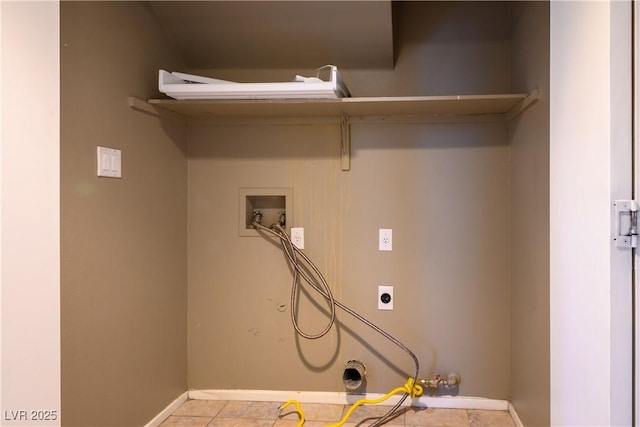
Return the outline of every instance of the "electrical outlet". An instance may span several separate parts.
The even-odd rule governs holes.
[[[293,244],[299,249],[304,249],[304,228],[300,227],[295,227],[297,228],[291,228],[291,239]]]
[[[379,229],[379,251],[392,251],[392,229]]]
[[[393,286],[382,286],[382,285],[378,287],[378,309],[383,310],[393,310]]]

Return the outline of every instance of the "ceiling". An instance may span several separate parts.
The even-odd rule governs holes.
[[[340,68],[363,69],[393,69],[393,34],[391,1],[378,1],[150,1],[151,6],[170,40],[181,53],[186,66],[191,69],[254,69],[315,68],[332,63]]]

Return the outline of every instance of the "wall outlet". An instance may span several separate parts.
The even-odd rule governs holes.
[[[382,285],[378,287],[378,309],[383,310],[393,310],[393,305],[394,301],[393,294],[393,286],[382,286]]]
[[[297,228],[291,228],[291,239],[293,244],[299,249],[304,249],[304,228],[300,227],[295,227]]]
[[[392,251],[392,229],[379,229],[379,250],[382,251]]]

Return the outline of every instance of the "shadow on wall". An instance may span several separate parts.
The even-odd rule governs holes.
[[[388,369],[405,378],[413,377],[415,372],[408,373],[387,357],[355,330],[336,318],[335,323],[336,332],[334,348],[329,358],[322,364],[313,363],[306,355],[302,345],[302,337],[298,332],[295,336],[296,349],[300,359],[306,368],[313,372],[320,373],[328,371],[336,362],[341,352],[342,330],[366,349],[370,355],[382,362]],[[300,307],[301,297],[311,304],[312,309],[318,311],[330,323],[330,310],[325,306],[329,303],[327,299],[309,292],[311,285],[304,286],[305,281],[301,279],[297,288],[299,292],[295,295],[295,307]],[[366,393],[366,378],[363,373],[359,373],[358,386],[348,391],[361,394]],[[316,276],[307,265],[300,264],[299,266],[309,278],[315,278]],[[342,380],[353,380],[350,374],[354,369],[346,368]],[[430,389],[430,394],[452,394],[450,390],[434,391]],[[436,364],[437,356],[435,351],[432,347],[431,352],[432,365]],[[374,327],[361,322],[362,328],[370,328],[375,331]],[[280,246],[276,241],[268,240],[272,245],[279,248]],[[298,309],[291,316],[295,316],[297,322]],[[289,264],[290,271],[293,277],[293,267]]]
[[[301,333],[309,333],[305,331],[295,334],[295,342],[297,353],[304,366],[312,372],[320,373],[328,371],[336,362],[341,353],[342,331],[344,331],[367,350],[369,354],[381,361],[387,368],[403,377],[413,377],[415,372],[409,373],[405,371],[378,350],[375,346],[356,331],[335,317],[336,338],[333,350],[325,362],[321,364],[313,363],[306,355],[302,345],[302,338]],[[294,310],[291,321],[297,323],[301,299],[310,304],[309,308],[320,313],[327,322],[331,322],[330,303],[329,298],[319,294],[322,287],[319,283],[326,279],[318,277],[319,272],[315,272],[312,267],[305,262],[300,262],[297,267],[304,273],[302,274],[315,283],[310,284],[303,278],[294,273],[294,269],[291,263],[287,263],[292,277],[297,277],[298,283],[292,283],[292,291],[298,290],[292,300],[290,309]],[[358,385],[354,387],[347,386],[348,390],[354,393],[366,393],[366,379],[364,375],[365,368],[361,361],[357,363],[361,365],[362,372],[358,372]],[[355,369],[347,368],[343,376],[343,380],[348,381],[354,380],[350,374]],[[284,249],[276,240],[266,239],[276,249]],[[361,320],[361,328],[370,328],[375,331],[379,327],[368,325]],[[336,304],[336,316],[340,307]],[[436,355],[432,354],[432,361],[436,359]],[[319,333],[316,337],[320,338],[324,334]],[[310,293],[310,289],[315,290],[314,294]],[[326,323],[324,327],[330,327]]]
[[[339,156],[341,140],[339,123],[326,125],[276,125],[212,126],[211,130],[220,129],[219,139],[197,142],[189,147],[189,160],[206,159],[241,159],[266,161],[280,159],[325,159]],[[359,150],[391,150],[397,151],[405,149],[427,150],[444,149],[474,149],[507,145],[507,126],[504,122],[432,123],[397,123],[384,121],[376,123],[367,122],[359,123],[354,120],[351,127],[351,157],[356,160]],[[197,133],[205,131],[202,127]]]

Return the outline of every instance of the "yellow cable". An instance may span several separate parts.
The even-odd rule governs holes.
[[[382,402],[388,399],[392,396],[398,393],[409,393],[412,398],[414,397],[421,396],[423,392],[422,386],[414,383],[414,379],[410,378],[404,386],[395,388],[384,396],[377,399],[362,399],[353,404],[349,411],[345,415],[338,423],[328,425],[325,427],[341,427],[345,423],[355,410],[359,406],[363,404],[374,404]]]
[[[295,427],[302,427],[305,422],[305,416],[300,404],[297,400],[290,400],[280,406],[279,409],[280,411],[286,407],[292,404],[296,406],[296,411],[298,414],[300,419],[297,426]]]
[[[392,396],[398,393],[409,393],[411,398],[417,397],[423,395],[423,389],[421,385],[415,384],[413,378],[409,378],[407,382],[404,386],[395,388],[384,396],[376,399],[362,399],[353,404],[352,406],[342,419],[337,423],[328,425],[325,427],[340,427],[345,423],[358,406],[365,404],[376,404],[384,401],[388,399]],[[300,418],[297,427],[302,427],[305,421],[305,416],[300,404],[297,400],[290,400],[279,407],[279,411],[290,405],[296,405],[296,411]]]

